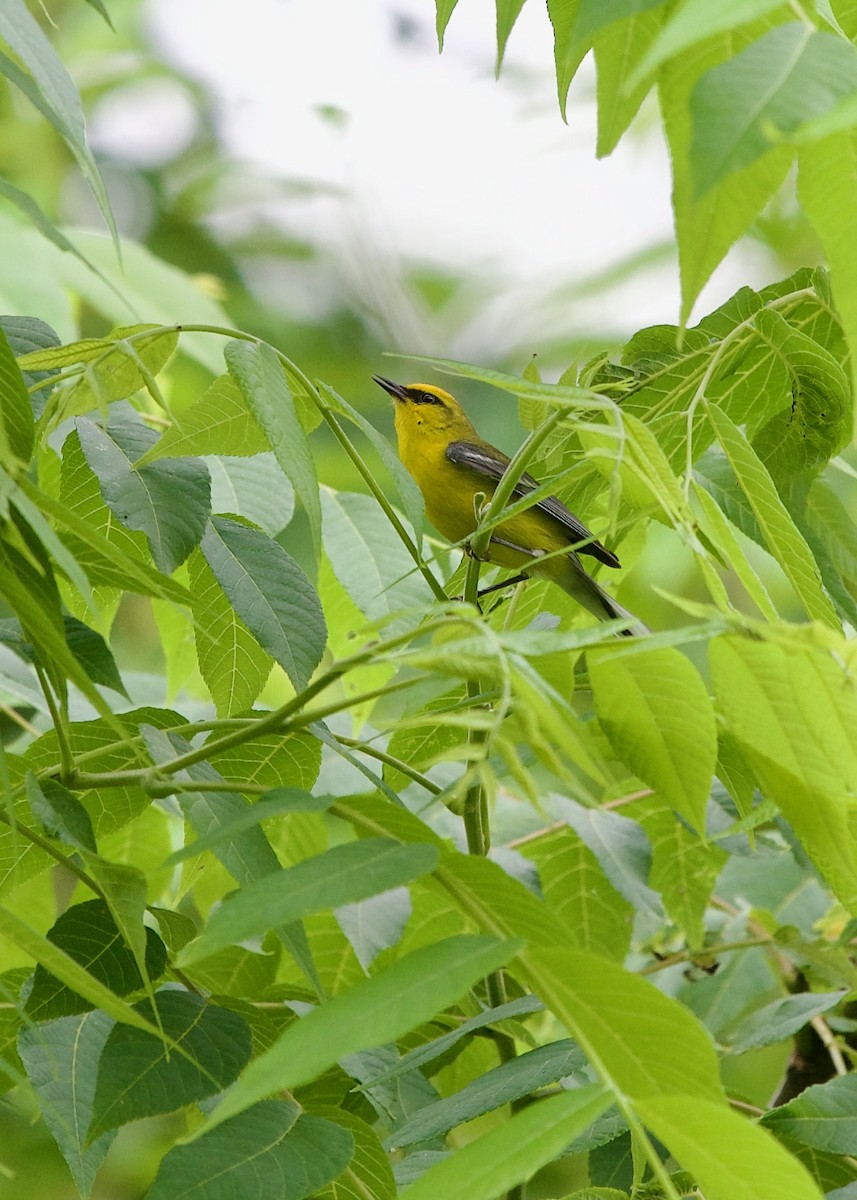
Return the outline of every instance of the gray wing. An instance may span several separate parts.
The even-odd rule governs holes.
[[[609,567],[620,567],[618,557],[596,540],[590,530],[556,497],[548,496],[532,506],[551,517],[568,532],[570,547],[576,549],[578,553],[590,555]],[[450,462],[468,468],[477,474],[496,482],[501,479],[510,460],[501,452],[493,449],[489,450],[477,443],[462,441],[454,441],[447,447],[446,455]],[[537,482],[531,475],[524,473],[519,480],[512,495],[519,497],[525,496],[539,486]]]

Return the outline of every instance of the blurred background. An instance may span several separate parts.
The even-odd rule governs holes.
[[[33,5],[84,98],[90,141],[104,174],[120,233],[192,279],[155,269],[147,255],[125,257],[138,312],[122,312],[85,270],[45,242],[0,199],[0,312],[41,316],[68,340],[139,320],[216,320],[219,305],[234,325],[274,343],[311,375],[324,379],[387,434],[393,433],[388,399],[369,380],[373,371],[404,380],[432,377],[428,368],[383,354],[436,355],[518,373],[534,358],[546,380],[602,350],[615,349],[642,326],[678,320],[678,273],[671,222],[669,165],[653,100],[648,102],[614,155],[595,160],[595,71],[586,63],[571,88],[566,126],[556,104],[551,31],[543,3],[525,4],[496,80],[494,0],[459,0],[439,57],[430,0],[171,0],[106,0],[114,30],[84,0],[51,0],[46,12]],[[53,222],[65,228],[104,231],[102,220],[64,144],[20,94],[0,81],[0,174],[36,199]],[[699,299],[699,317],[743,285],[761,285],[821,256],[788,191],[732,252]],[[0,1109],[0,1199],[33,1200],[33,1157],[39,1159],[38,1193],[54,1200],[75,1196],[65,1167],[42,1126]],[[142,1195],[165,1143],[166,1122],[144,1122],[123,1129],[96,1186],[94,1200],[131,1200]],[[654,536],[624,598],[635,610],[653,578],[669,579],[669,591],[693,593],[694,568],[687,552]],[[459,382],[456,389],[484,434],[510,451],[523,437],[513,397]],[[148,609],[132,602],[122,610],[113,636],[123,665],[146,667],[156,641]],[[171,374],[172,399],[199,396],[217,350],[180,358]],[[315,433],[320,478],[338,488],[363,489],[337,445]],[[108,244],[71,234],[125,291]],[[67,262],[66,273],[35,269],[47,253]]]

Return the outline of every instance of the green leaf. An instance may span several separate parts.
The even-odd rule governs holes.
[[[816,474],[850,440],[852,428],[852,399],[849,379],[837,359],[813,338],[794,328],[777,312],[763,308],[755,321],[762,337],[769,340],[785,363],[790,375],[792,401],[788,409],[779,410],[754,436],[753,446],[766,468],[777,481],[790,486],[799,475]]]
[[[521,956],[527,982],[575,1038],[604,1082],[636,1103],[649,1097],[693,1096],[723,1103],[716,1054],[707,1033],[688,1010],[647,982],[603,958],[577,952],[539,948],[529,949]],[[681,1044],[681,1056],[664,1055],[664,1044]]]
[[[165,367],[177,345],[178,335],[175,329],[142,324],[115,328],[98,344],[88,340],[77,344],[84,354],[82,371],[76,383],[53,390],[41,422],[44,427],[53,428],[65,419],[86,414],[98,409],[104,414],[111,403],[131,397],[142,388],[150,386],[150,381]],[[73,344],[54,354],[54,359],[71,356],[75,348]],[[28,360],[44,364],[51,356],[48,351],[40,355],[28,356]],[[153,442],[157,437],[152,431],[146,430]]]
[[[431,599],[431,594],[421,574],[415,570],[413,560],[379,506],[371,497],[324,488],[321,492],[324,548],[336,576],[360,611],[372,621],[404,609],[424,610]],[[401,622],[390,626],[391,634],[402,630]]]
[[[405,514],[412,527],[417,538],[421,535],[425,521],[424,502],[418,486],[401,462],[387,437],[383,436],[367,418],[321,381],[318,386],[322,399],[335,413],[344,415],[363,432],[377,453],[392,478]]]
[[[554,910],[575,938],[576,948],[623,962],[628,950],[632,928],[633,908],[623,896],[612,886],[594,854],[578,835],[570,829],[560,829],[521,848],[523,852],[536,863],[545,900],[549,907]]]
[[[690,159],[697,196],[703,195],[729,174],[746,166],[770,150],[780,138],[794,133],[805,123],[821,116],[857,90],[857,49],[836,35],[808,28],[805,23],[793,22],[772,30],[748,48],[702,77],[690,97],[693,132]]]
[[[496,0],[497,49],[496,72],[499,75],[509,36],[524,4],[524,0]]]
[[[15,457],[26,464],[33,453],[34,436],[34,423],[31,403],[28,391],[5,332],[0,327],[0,458],[4,465],[11,468]]]
[[[519,949],[521,943],[492,937],[461,935],[418,949],[379,973],[308,1013],[287,1029],[273,1047],[253,1062],[214,1113],[211,1121],[217,1124],[273,1092],[309,1082],[346,1055],[393,1041],[456,1001],[475,982],[508,961]]]
[[[541,1002],[535,996],[524,996],[514,1001],[483,1011],[477,1016],[464,1021],[454,1029],[418,1047],[399,1058],[394,1066],[363,1081],[362,1087],[366,1090],[375,1088],[380,1084],[397,1079],[438,1058],[475,1030],[498,1023],[503,1020],[543,1010]]]
[[[470,1120],[537,1091],[579,1071],[584,1060],[579,1047],[568,1038],[527,1052],[486,1072],[452,1095],[426,1105],[394,1128],[384,1143],[388,1149],[393,1150],[433,1139]]]
[[[857,911],[857,857],[849,825],[848,797],[857,785],[857,763],[852,734],[857,711],[848,673],[831,653],[798,644],[780,645],[735,637],[719,637],[710,644],[709,662],[718,708],[727,728],[740,746],[765,794],[775,801],[796,832],[803,848],[845,906]]]
[[[61,992],[65,993],[60,1011],[69,1009],[68,996],[75,1008],[99,1008],[116,1020],[143,1028],[148,1028],[143,1018],[108,986],[101,982],[96,973],[83,966],[72,953],[67,953],[50,939],[38,933],[7,908],[0,906],[0,933],[38,963],[33,988],[27,1003],[27,1012],[33,1003],[33,998],[40,971],[45,982],[37,999],[38,1012],[30,1014],[43,1018],[51,1015],[46,1011]],[[78,938],[78,951],[85,961],[89,961],[81,939]],[[127,956],[134,970],[132,958]]]
[[[697,479],[692,480],[693,491],[702,513],[698,514],[699,526],[720,553],[724,561],[736,575],[761,614],[770,621],[778,620],[778,615],[764,584],[749,561],[736,535],[735,527],[715,500]]]
[[[144,872],[137,867],[124,863],[111,861],[90,853],[84,855],[85,864],[100,888],[102,896],[107,905],[126,946],[131,950],[137,969],[147,991],[151,992],[151,976],[149,965],[151,960],[158,971],[163,969],[157,956],[152,959],[150,943],[151,930],[144,926],[143,920],[147,905],[148,880]]]
[[[34,816],[44,827],[47,834],[70,846],[95,853],[97,849],[91,821],[88,813],[77,797],[56,780],[49,778],[39,780],[29,771],[26,778],[27,797]]]
[[[301,1200],[319,1191],[346,1168],[354,1151],[354,1139],[348,1131],[324,1119],[301,1113],[299,1106],[289,1101],[266,1101],[232,1118],[217,1134],[202,1137],[192,1144],[175,1146],[165,1155],[145,1200],[233,1200],[237,1197],[253,1200],[276,1196],[278,1200]]]
[[[569,87],[586,52],[587,48],[576,35],[576,25],[580,0],[548,0],[547,7],[554,34],[554,54],[557,83],[558,100],[562,116],[566,119],[566,106]]]
[[[657,797],[644,797],[635,808],[637,816],[652,845],[652,869],[648,882],[660,892],[668,914],[685,935],[689,947],[702,949],[705,943],[704,917],[715,883],[729,856],[719,846],[704,843]]]
[[[587,655],[597,714],[617,757],[698,831],[704,831],[704,816],[717,758],[717,735],[713,709],[704,684],[689,660],[676,649],[664,648],[627,656],[604,650]]]
[[[450,18],[456,6],[458,0],[435,0],[436,6],[436,29],[439,51],[443,50],[444,35]]]
[[[651,846],[639,823],[609,810],[585,807],[565,797],[552,796],[551,808],[557,817],[569,825],[595,857],[611,884],[637,912],[645,914],[657,921],[662,920],[663,913],[658,894],[647,884],[651,868]]]
[[[817,1149],[838,1154],[852,1155],[857,1137],[857,1078],[852,1074],[836,1077],[823,1084],[809,1087],[788,1103],[765,1114],[762,1124],[777,1136],[781,1135]]]
[[[106,430],[88,420],[78,419],[76,426],[81,445],[89,466],[97,477],[103,498],[118,519],[127,529],[145,532],[156,564],[164,574],[171,574],[201,540],[210,511],[210,482],[206,465],[194,459],[173,459],[137,469],[135,463],[143,448],[151,442],[151,431],[136,423],[114,423]]]
[[[71,616],[64,616],[64,622],[66,638],[71,651],[93,683],[110,688],[126,698],[130,699],[119,674],[113,655],[103,637],[97,632]]]
[[[258,825],[264,820],[294,812],[324,812],[336,801],[334,796],[316,796],[296,788],[279,788],[263,795],[256,802],[240,812],[235,818],[221,825],[212,833],[195,839],[181,849],[174,852],[163,864],[165,868],[212,850],[231,839],[237,834]]]
[[[647,11],[661,6],[665,0],[580,0],[575,35],[578,40],[589,43],[594,35],[602,29],[615,22],[628,19]]]
[[[646,1098],[637,1105],[640,1117],[685,1169],[690,1172],[708,1200],[784,1200],[822,1200],[820,1191],[805,1168],[760,1127],[726,1107],[696,1095],[684,1094]],[[729,1146],[728,1156],[722,1153],[723,1146]]]
[[[194,638],[199,669],[215,703],[219,717],[228,717],[251,708],[269,677],[273,663],[271,656],[265,651],[235,611],[200,550],[193,550],[188,565],[188,577],[194,623]]]
[[[318,1194],[318,1200],[370,1200],[396,1200],[397,1192],[391,1164],[373,1128],[363,1120],[342,1108],[314,1108],[314,1115],[330,1120],[350,1133],[354,1140],[354,1154],[344,1172],[334,1180],[328,1188]]]
[[[664,22],[663,12],[652,9],[613,23],[599,31],[594,40],[594,52],[597,74],[598,137],[597,155],[600,159],[611,153],[635,116],[651,86],[645,78],[632,83],[631,74],[636,81],[637,75],[634,66],[648,50]]]
[[[219,514],[236,515],[244,518],[260,528],[271,537],[275,537],[291,522],[295,509],[295,498],[292,486],[280,468],[273,453],[267,451],[250,458],[235,458],[227,456],[209,456],[205,459],[211,478],[212,512]]]
[[[201,398],[179,417],[137,461],[138,468],[154,461],[169,457],[213,455],[254,456],[267,449],[266,438],[248,407],[241,391],[230,376],[222,376],[213,382]]]
[[[833,134],[819,142],[803,144],[799,150],[798,196],[803,209],[821,240],[830,270],[832,288],[850,351],[851,380],[857,382],[857,132],[848,131]]]
[[[308,440],[299,419],[293,395],[284,369],[275,352],[267,345],[235,341],[227,344],[224,354],[230,373],[238,385],[286,476],[290,479],[308,518],[314,546],[318,549],[321,533],[321,515],[316,470]]]
[[[99,1059],[114,1022],[104,1012],[90,1012],[77,1016],[70,1016],[36,1026],[24,1027],[19,1038],[19,1051],[31,1084],[37,1094],[43,1118],[66,1161],[79,1193],[87,1200],[91,1192],[96,1174],[115,1136],[114,1132],[107,1132],[89,1143],[86,1138],[92,1115]]]
[[[147,1000],[134,1008],[182,1048],[183,1054],[166,1046],[162,1040],[139,1029],[117,1024],[107,1039],[100,1059],[89,1137],[94,1138],[111,1129],[137,1119],[170,1112],[228,1088],[249,1060],[251,1051],[250,1028],[242,1017],[195,994],[181,991],[160,991],[156,996],[156,1014]]]
[[[708,71],[731,58],[778,20],[773,14],[750,25],[716,34],[669,61],[662,69],[659,81],[660,99],[673,167],[673,207],[678,238],[682,292],[681,320],[686,321],[700,292],[714,269],[738,238],[746,232],[785,179],[793,159],[793,150],[785,146],[771,151],[740,171],[723,179],[718,187],[701,198],[697,194],[690,160],[693,131],[690,114],[690,98],[697,82]]]
[[[274,924],[291,922],[327,908],[334,908],[373,896],[408,883],[433,870],[437,863],[437,850],[430,845],[402,846],[387,839],[374,838],[340,845],[278,873],[249,884],[231,896],[212,914],[201,936],[182,953],[181,961],[186,965],[228,945],[262,935]]]
[[[494,1200],[533,1175],[540,1167],[554,1159],[570,1142],[602,1113],[610,1102],[609,1094],[593,1084],[548,1099],[516,1114],[508,1121],[460,1149],[454,1155],[435,1164],[402,1193],[406,1200],[434,1200],[441,1196],[446,1200]]]
[[[781,0],[723,0],[715,6],[708,0],[682,0],[671,13],[649,49],[636,66],[628,83],[629,88],[637,87],[649,75],[667,60],[676,57],[689,48],[716,34],[729,33],[737,27],[782,8]]]
[[[708,405],[707,412],[718,439],[752,508],[770,551],[779,563],[810,617],[821,621],[835,629],[840,629],[840,623],[832,604],[822,588],[819,572],[810,550],[780,498],[768,472],[739,428],[715,405]]]
[[[125,943],[113,915],[104,901],[97,899],[72,906],[59,917],[47,935],[47,942],[85,971],[95,983],[121,997],[139,989],[144,983],[134,956]],[[36,968],[32,987],[25,1009],[36,1021],[74,1014],[99,1005],[100,1001],[91,999],[92,989],[78,993],[61,977],[56,976],[52,960],[43,955]],[[146,929],[146,965],[149,978],[154,979],[162,974],[166,961],[166,951],[162,941],[152,929]],[[148,1027],[142,1019],[134,1023],[143,1028]]]
[[[844,992],[824,993],[807,992],[781,998],[756,1010],[747,1018],[721,1038],[733,1054],[741,1054],[750,1049],[777,1043],[790,1037],[801,1029],[815,1016],[834,1008],[844,997]]]
[[[104,183],[86,143],[84,119],[80,97],[59,56],[22,0],[3,0],[0,4],[0,35],[30,74],[22,73],[15,63],[3,56],[0,68],[28,97],[51,123],[71,150],[110,230],[115,243],[118,239]]]
[[[212,517],[202,541],[202,551],[217,580],[238,615],[245,623],[259,643],[283,668],[297,691],[304,689],[321,659],[326,642],[327,632],[318,597],[302,570],[279,545],[260,532],[223,517]]]
[[[94,264],[89,261],[69,238],[55,227],[32,197],[0,177],[0,193],[26,215],[39,232],[63,252],[73,254],[92,272],[108,282]],[[15,73],[4,70],[1,72],[10,77]],[[8,63],[4,56],[0,53],[0,59]]]

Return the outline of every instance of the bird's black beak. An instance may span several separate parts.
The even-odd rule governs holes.
[[[408,398],[407,389],[403,386],[381,376],[373,375],[372,377],[374,381],[396,400],[403,401]]]

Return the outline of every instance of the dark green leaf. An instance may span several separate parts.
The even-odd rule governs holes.
[[[39,780],[31,772],[27,774],[27,797],[34,816],[43,826],[47,834],[70,846],[95,853],[97,848],[89,814],[78,798],[55,779],[47,778]]]
[[[125,528],[145,532],[157,567],[166,574],[171,574],[201,540],[210,510],[210,481],[205,463],[192,459],[171,459],[138,469],[133,465],[146,445],[151,443],[152,434],[141,425],[117,422],[106,431],[91,421],[80,419],[77,423],[77,431],[87,462],[98,479],[103,499]]]
[[[732,1053],[739,1054],[753,1048],[774,1044],[790,1037],[803,1027],[814,1017],[835,1007],[843,998],[844,992],[824,993],[807,992],[782,998],[758,1009],[734,1028],[720,1037]]]
[[[84,968],[98,981],[108,987],[118,996],[124,996],[142,987],[143,981],[132,953],[125,944],[115,921],[104,901],[97,899],[72,906],[55,923],[48,934],[48,939]],[[37,1021],[70,1015],[88,1010],[92,1005],[61,982],[41,965],[37,965],[30,994],[26,1003],[26,1012]],[[166,962],[166,952],[163,942],[152,929],[146,929],[146,961],[149,978],[155,979],[162,975]]]
[[[157,1024],[181,1049],[181,1053],[173,1046],[167,1048],[161,1039],[129,1026],[117,1024],[110,1033],[99,1061],[90,1137],[98,1137],[101,1133],[136,1119],[172,1111],[221,1091],[234,1081],[249,1059],[251,1050],[250,1028],[241,1016],[189,992],[166,990],[156,994],[157,1018],[148,1000],[134,1006],[144,1017]]]
[[[514,1100],[520,1099],[581,1070],[586,1061],[582,1051],[573,1041],[566,1039],[530,1051],[485,1073],[454,1094],[424,1107],[392,1131],[384,1143],[388,1149],[395,1149],[435,1138],[464,1123]]]
[[[90,1143],[86,1138],[92,1115],[99,1059],[114,1023],[102,1012],[96,1011],[23,1028],[19,1041],[19,1050],[31,1084],[38,1096],[43,1117],[67,1163],[81,1196],[87,1198],[91,1192],[95,1176],[115,1136],[114,1132],[106,1132]]]
[[[321,659],[326,642],[327,632],[318,597],[302,570],[280,546],[262,533],[224,517],[213,517],[202,540],[203,554],[231,604],[262,647],[281,665],[298,691],[304,688]]]
[[[321,520],[316,469],[307,438],[298,416],[292,391],[284,369],[275,352],[267,345],[235,341],[227,344],[224,354],[230,373],[238,385],[286,476],[290,479],[307,514],[315,548],[320,544]]]
[[[33,451],[34,423],[32,408],[28,391],[5,332],[0,327],[0,457],[6,466],[12,466],[12,460],[16,458],[25,463],[29,461]]]
[[[775,1133],[782,1134],[803,1144],[823,1151],[851,1155],[857,1143],[857,1076],[850,1074],[835,1077],[826,1083],[809,1087],[793,1100],[769,1112],[763,1119],[763,1124]]]
[[[281,1101],[266,1101],[230,1119],[220,1131],[203,1136],[191,1145],[176,1146],[165,1155],[146,1200],[247,1200],[301,1200],[317,1192],[346,1169],[355,1148],[352,1134],[324,1119],[302,1114],[297,1104]]]
[[[64,619],[66,638],[71,651],[94,683],[111,688],[130,700],[119,673],[113,655],[103,637],[97,632],[73,617],[66,615]]]

